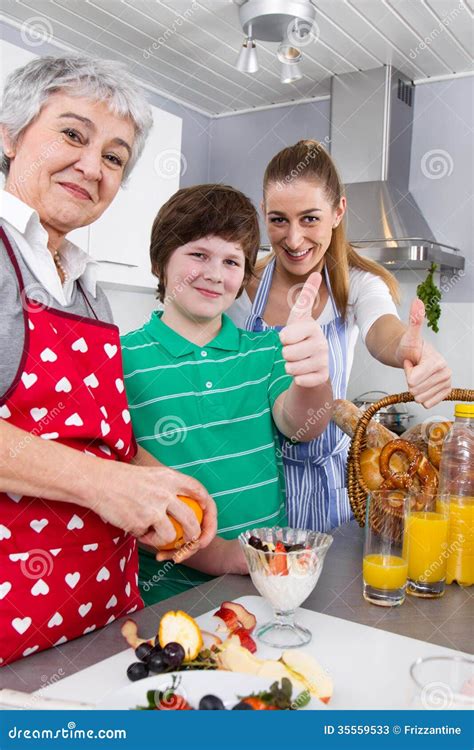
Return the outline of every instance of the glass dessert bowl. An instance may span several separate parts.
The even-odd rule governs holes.
[[[321,573],[325,556],[333,540],[332,536],[319,532],[297,529],[276,527],[252,529],[240,535],[239,540],[245,555],[252,581],[258,592],[273,606],[274,618],[257,629],[256,635],[262,642],[276,648],[290,648],[302,646],[310,642],[312,636],[309,630],[294,621],[295,611],[307,598],[315,587]]]

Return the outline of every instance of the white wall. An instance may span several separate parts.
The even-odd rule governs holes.
[[[425,326],[424,337],[443,354],[452,370],[453,374],[452,380],[453,386],[463,388],[474,387],[474,304],[470,302],[453,303],[449,302],[441,302],[440,332],[436,334]],[[354,357],[354,364],[348,385],[348,398],[351,399],[369,390],[382,390],[392,394],[407,390],[403,371],[383,365],[373,359],[359,338]],[[416,286],[424,276],[424,272],[403,271],[397,274],[401,287],[403,298],[399,313],[402,320],[407,321],[410,303],[416,295]],[[417,417],[412,423],[421,422],[429,416],[453,416],[454,404],[445,402],[428,411],[416,404],[408,404],[408,411]],[[441,283],[437,274],[437,284]]]

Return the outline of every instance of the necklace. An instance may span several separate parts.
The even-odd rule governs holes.
[[[61,278],[63,285],[68,281],[68,275],[64,268],[64,267],[61,261],[61,257],[59,251],[55,251],[53,255],[53,260]]]

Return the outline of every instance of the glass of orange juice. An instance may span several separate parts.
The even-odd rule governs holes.
[[[387,607],[400,605],[404,602],[408,568],[408,545],[406,541],[406,530],[409,507],[409,497],[403,490],[376,490],[369,493],[367,500],[363,564],[363,595],[365,600],[373,604]]]
[[[410,493],[410,514],[407,522],[406,537],[408,544],[408,574],[407,593],[416,596],[426,598],[438,598],[444,595],[448,555],[448,509],[447,504],[441,503],[435,494],[421,491]]]

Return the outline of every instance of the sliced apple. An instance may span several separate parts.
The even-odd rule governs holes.
[[[259,669],[263,662],[249,652],[249,650],[240,645],[238,637],[231,636],[220,648],[217,660],[220,669],[236,672],[251,674],[257,674]]]
[[[197,656],[203,645],[202,635],[199,627],[195,620],[185,612],[179,610],[166,612],[161,619],[159,627],[158,636],[159,644],[163,649],[168,643],[173,642],[180,643],[185,652],[185,662],[194,660]]]
[[[293,687],[293,695],[297,695],[307,690],[307,685],[296,677],[282,662],[274,660],[265,660],[256,675],[266,678],[279,681],[284,677],[288,678],[291,682]]]
[[[281,659],[282,663],[294,674],[296,678],[304,682],[311,694],[327,704],[331,698],[333,693],[333,683],[332,679],[329,675],[310,653],[290,650],[283,652]]]
[[[148,643],[153,646],[154,644],[154,639],[143,639],[138,636],[138,627],[135,621],[131,619],[127,619],[121,627],[121,633],[129,646],[135,649],[142,643]]]
[[[222,604],[218,611],[214,613],[214,617],[220,618],[224,624],[219,624],[217,631],[223,631],[227,629],[228,631],[232,632],[239,627],[239,622],[236,613],[231,609],[224,607]]]
[[[257,649],[256,643],[255,642],[248,631],[244,628],[240,627],[233,631],[233,635],[238,637],[241,645],[242,646],[252,653],[255,653]]]
[[[237,617],[238,621],[242,627],[250,633],[253,631],[256,625],[256,617],[239,603],[231,601],[223,601],[220,608],[233,611]]]

